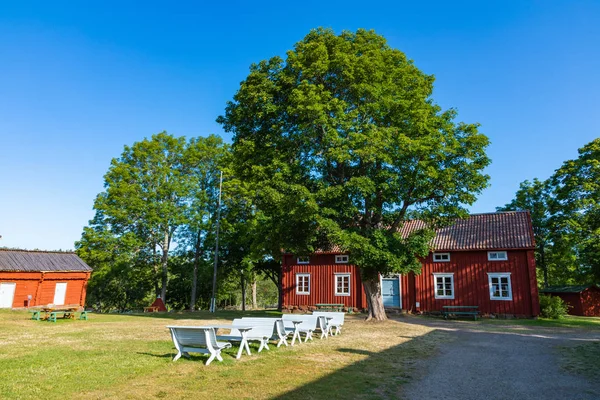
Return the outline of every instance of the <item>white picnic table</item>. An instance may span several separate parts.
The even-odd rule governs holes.
[[[236,356],[236,359],[240,359],[241,356],[244,349],[246,349],[247,355],[251,355],[248,342],[247,336],[249,331],[254,328],[250,326],[240,326],[229,324],[220,324],[218,325],[211,325],[210,327],[214,328],[215,330],[220,329],[235,329],[239,330],[242,338],[240,344],[239,349]]]

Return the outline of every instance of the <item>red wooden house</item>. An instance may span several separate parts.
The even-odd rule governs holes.
[[[593,316],[600,317],[600,288],[596,285],[582,285],[580,286],[554,286],[541,290],[542,293],[562,298],[570,307],[567,314],[582,316]]]
[[[0,308],[18,308],[51,304],[59,305],[70,304],[78,304],[83,306],[85,302],[87,283],[91,274],[92,269],[86,264],[74,253],[65,252],[33,251],[5,249],[0,249]]]
[[[539,315],[539,304],[534,253],[535,244],[529,212],[498,212],[486,214],[475,214],[465,219],[457,220],[453,225],[436,231],[436,235],[430,244],[432,251],[422,262],[421,273],[381,277],[383,298],[385,307],[401,309],[412,312],[432,312],[441,311],[443,306],[452,305],[478,306],[482,314],[534,316]],[[351,264],[351,255],[337,249],[329,252],[319,252],[308,257],[302,257],[284,253],[282,265],[283,306],[313,306],[320,303],[336,303],[360,309],[367,307],[359,269]],[[421,221],[408,221],[400,232],[405,237],[410,233],[425,226]]]

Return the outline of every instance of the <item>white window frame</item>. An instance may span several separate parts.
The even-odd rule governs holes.
[[[299,295],[310,295],[311,278],[310,273],[297,273],[296,276],[296,294]],[[299,285],[300,278],[308,278],[308,291],[300,290],[300,283]]]
[[[490,300],[511,301],[513,300],[511,273],[488,273],[488,281],[490,297]],[[502,278],[508,278],[508,297],[502,297],[494,296],[494,293],[492,281],[493,278],[498,278],[499,280]]]
[[[334,290],[335,296],[350,296],[351,294],[351,274],[349,273],[335,273],[334,286]],[[348,279],[348,293],[342,293],[338,292],[338,280],[339,278],[343,278],[345,277],[349,278]]]
[[[508,259],[507,251],[487,251],[488,261],[507,261]],[[498,256],[495,258],[491,258],[491,254],[495,254]],[[502,254],[503,254],[503,258],[497,257]]]
[[[434,252],[433,255],[433,262],[450,262],[451,259],[450,254],[449,252],[438,253]],[[436,260],[436,257],[437,255],[442,256],[447,256],[447,260]]]
[[[310,256],[300,256],[302,257],[297,257],[297,264],[310,264]]]
[[[345,264],[349,262],[349,256],[347,255],[336,255],[335,258],[335,263],[341,263]]]
[[[454,299],[455,297],[454,273],[433,273],[434,287],[434,293],[435,299]],[[450,278],[451,282],[451,288],[452,294],[450,295],[439,295],[438,293],[437,282],[437,278],[440,277],[444,278],[444,280],[443,284],[445,285],[445,278]],[[445,294],[446,291],[445,286],[443,289]]]

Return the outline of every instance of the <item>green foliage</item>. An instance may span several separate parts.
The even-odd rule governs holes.
[[[443,110],[431,99],[434,77],[423,73],[400,51],[389,47],[384,38],[371,31],[343,32],[339,35],[328,29],[315,29],[289,51],[285,60],[275,57],[251,66],[249,74],[219,120],[225,130],[234,134],[235,173],[251,188],[256,212],[258,240],[253,246],[278,259],[282,248],[298,254],[310,253],[319,247],[336,244],[350,252],[351,261],[358,265],[366,278],[376,279],[377,273],[419,271],[418,257],[427,254],[431,231],[421,231],[408,238],[401,238],[397,231],[409,217],[424,219],[433,229],[467,213],[464,206],[473,203],[478,193],[487,186],[488,176],[481,172],[490,162],[485,153],[489,138],[478,132],[478,125],[456,122],[456,110]]]
[[[542,278],[545,285],[570,285],[600,282],[600,139],[597,139],[580,148],[578,159],[565,161],[562,166],[545,182],[541,182],[536,179],[532,182],[526,181],[522,183],[513,201],[498,210],[530,210],[536,242],[536,262],[542,272]]]
[[[567,315],[568,310],[568,306],[559,296],[540,295],[540,308],[541,316],[545,318],[560,319]]]

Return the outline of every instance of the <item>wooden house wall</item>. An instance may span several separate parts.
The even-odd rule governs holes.
[[[13,302],[13,308],[27,307],[28,294],[32,296],[29,306],[35,306],[51,304],[54,300],[55,289],[58,282],[67,282],[67,287],[65,299],[65,304],[80,304],[82,307],[85,303],[87,284],[90,274],[87,272],[0,272],[0,282],[12,282],[16,284]]]
[[[477,305],[482,314],[501,314],[527,316],[534,316],[539,314],[539,309],[535,268],[532,251],[520,250],[507,250],[508,260],[504,261],[487,261],[487,251],[460,251],[450,252],[450,262],[434,262],[432,253],[424,261],[421,275],[415,275],[415,300],[420,303],[419,311],[441,311],[443,306]],[[491,300],[490,295],[488,273],[511,273],[512,300]],[[435,299],[434,273],[454,273],[454,299]]]
[[[596,287],[590,287],[582,292],[581,295],[582,315],[587,316],[591,316],[600,317],[600,290]]]
[[[483,314],[501,314],[525,316],[535,316],[539,314],[539,305],[533,250],[507,250],[508,261],[487,261],[487,251],[453,251],[449,262],[434,262],[432,253],[422,261],[423,268],[421,274],[410,273],[401,277],[401,287],[402,309],[413,312],[417,311],[430,312],[440,311],[445,305],[477,305]],[[340,303],[359,308],[365,308],[367,304],[358,269],[351,264],[335,264],[335,254],[323,254],[311,255],[310,264],[297,264],[295,256],[287,254],[283,256],[282,269],[283,306],[314,305],[320,303]],[[490,300],[488,273],[511,273],[512,300]],[[454,299],[435,299],[435,290],[433,273],[454,273]],[[348,272],[352,274],[351,283],[351,296],[335,296],[334,277],[337,272]],[[296,273],[311,273],[311,295],[296,295]]]
[[[350,264],[336,264],[334,255],[328,254],[311,255],[310,264],[297,264],[295,255],[284,255],[282,265],[282,275],[283,305],[306,306],[324,303],[335,303],[362,309],[366,307],[366,300],[358,268]],[[335,273],[350,273],[350,296],[341,296],[335,295]],[[310,295],[296,294],[296,277],[297,273],[310,273]]]

